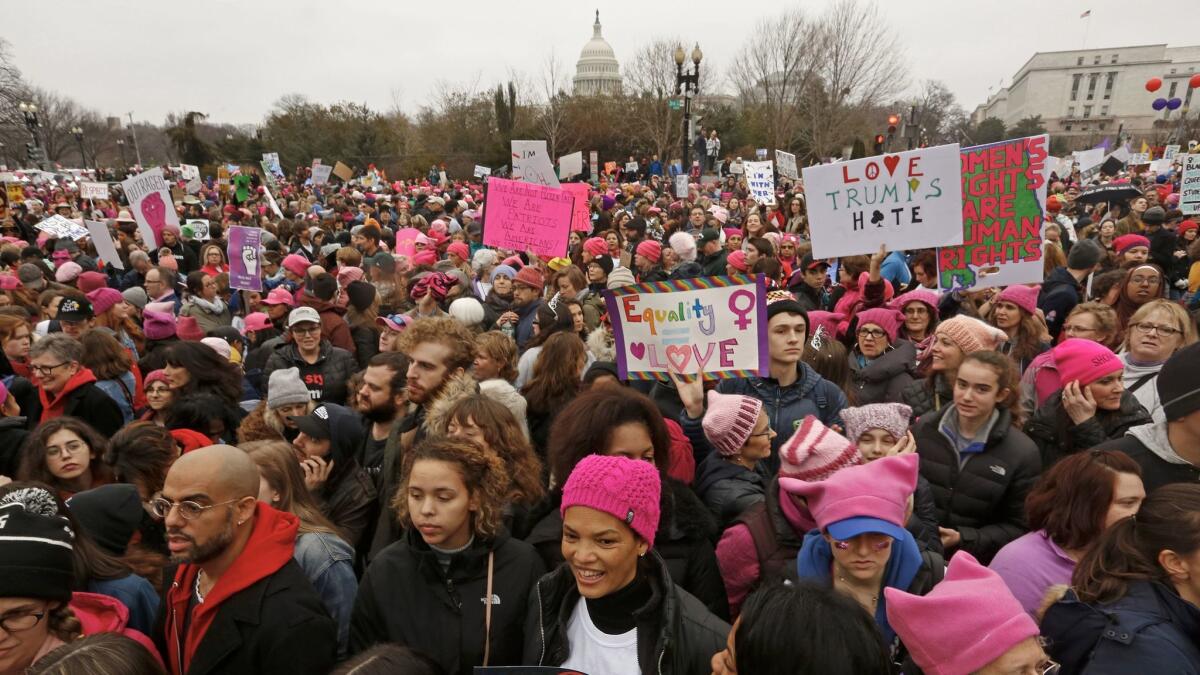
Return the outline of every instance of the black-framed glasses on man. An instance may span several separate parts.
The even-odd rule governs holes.
[[[30,370],[35,374],[41,377],[45,377],[50,375],[57,369],[69,364],[71,362],[60,362],[62,363],[47,366],[35,365],[30,365]]]

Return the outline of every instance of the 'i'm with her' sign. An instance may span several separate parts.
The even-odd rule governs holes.
[[[808,201],[808,209],[814,258],[825,258],[873,253],[884,243],[890,251],[956,245],[963,243],[959,145],[953,144],[803,168],[802,173]]]
[[[768,372],[768,358],[764,277],[760,274],[707,277],[630,285],[602,292],[612,324],[620,378],[637,380],[666,379],[667,373],[692,374],[699,372],[707,379],[731,378],[764,375]]]

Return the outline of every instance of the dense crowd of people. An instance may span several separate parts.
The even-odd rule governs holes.
[[[230,186],[168,178],[183,225],[146,240],[117,184],[107,200],[84,200],[67,176],[18,172],[24,201],[11,198],[0,226],[0,673],[316,673],[469,674],[476,666],[547,666],[583,673],[855,674],[1200,673],[1200,250],[1196,223],[1178,211],[1179,173],[1052,176],[1043,211],[1043,283],[940,291],[934,250],[886,251],[829,260],[813,257],[803,186],[781,178],[775,206],[757,205],[739,175],[694,179],[684,199],[657,172],[591,186],[589,231],[572,232],[565,255],[548,258],[483,245],[483,184],[431,178],[390,182],[374,170],[347,183],[314,185],[303,167],[266,185],[248,170]],[[719,380],[672,372],[655,381],[622,380],[605,292],[631,284],[729,274],[760,275],[766,285],[766,372]],[[261,227],[261,292],[230,288],[229,226]],[[93,240],[56,237],[35,227],[51,215],[106,222],[120,261],[104,259]],[[1095,182],[1127,183],[1135,197],[1110,204],[1078,199]],[[405,227],[418,230],[410,250],[396,238]]]

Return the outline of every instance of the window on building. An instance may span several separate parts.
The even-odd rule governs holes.
[[[1111,59],[1110,63],[1115,65],[1118,61],[1118,55],[1114,53],[1111,57]]]
[[[1083,108],[1083,118],[1090,118],[1092,111],[1092,106],[1086,104]]]
[[[1175,97],[1179,80],[1174,80],[1170,84],[1169,92],[1167,98],[1170,99]]]
[[[1077,65],[1083,65],[1084,59],[1084,57],[1080,56],[1077,60]]]
[[[1067,117],[1072,119],[1075,115],[1075,107],[1073,106],[1069,106],[1067,110]]]
[[[1089,75],[1087,99],[1089,101],[1094,99],[1097,84],[1099,77],[1099,73],[1093,73]]]
[[[1109,106],[1107,105],[1103,105],[1105,106],[1102,106],[1100,115],[1103,116],[1108,116],[1109,114]]]
[[[1176,74],[1176,68],[1171,68],[1170,70],[1170,74]]]
[[[1093,63],[1094,64],[1098,65],[1101,61],[1101,56],[1097,54],[1094,58]]]
[[[1098,129],[1102,131],[1105,130],[1106,127],[1106,123],[1099,123],[1098,125]]]
[[[1082,74],[1075,74],[1073,77],[1072,87],[1070,100],[1074,101],[1078,99],[1078,93],[1080,86],[1082,78]]]
[[[1066,124],[1065,123],[1064,128],[1067,131],[1071,131],[1072,129],[1072,125],[1070,124]]]
[[[1116,71],[1107,73],[1104,96],[1105,101],[1111,99],[1112,92],[1114,87],[1115,81],[1117,75]]]

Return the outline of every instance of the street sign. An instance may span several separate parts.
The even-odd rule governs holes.
[[[672,97],[668,99],[668,106],[670,110],[681,110],[683,107],[683,102],[682,98],[678,97]]]

